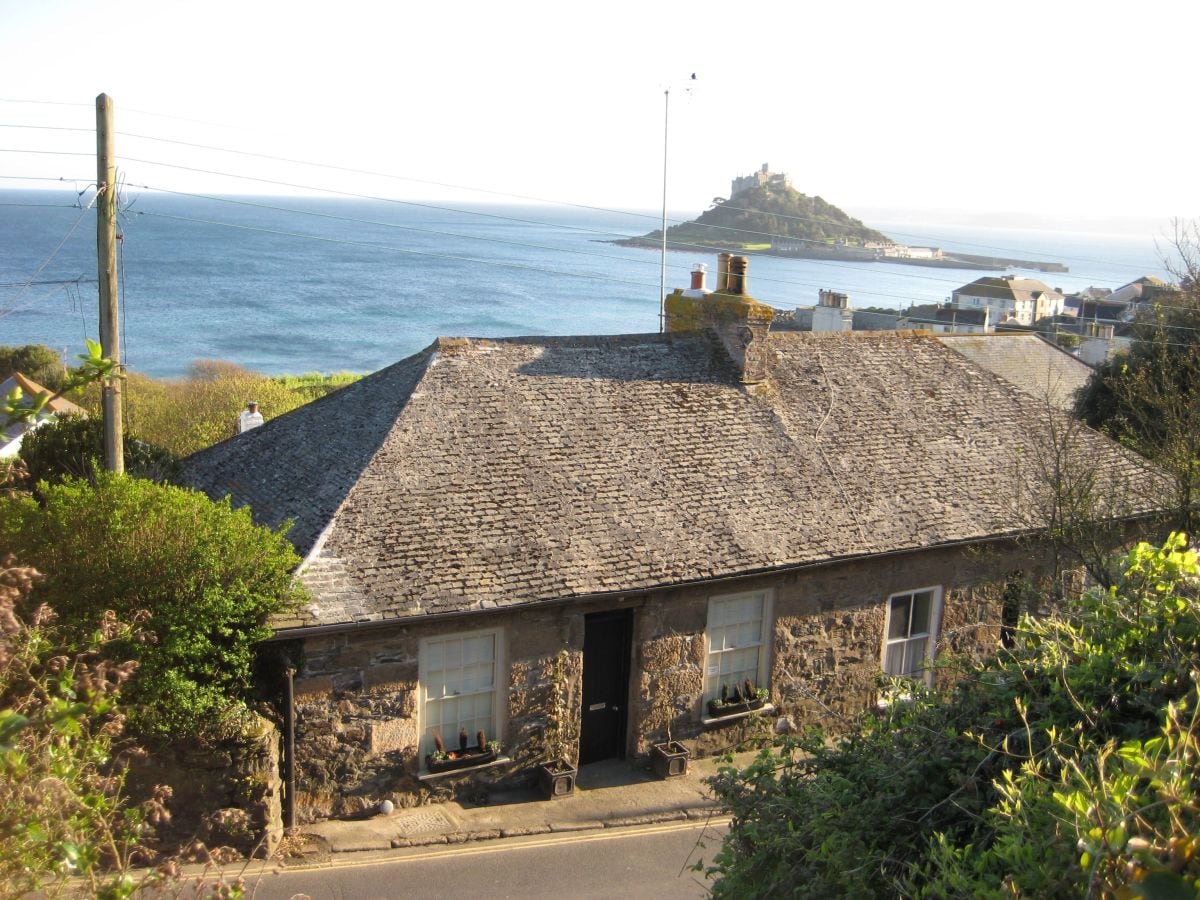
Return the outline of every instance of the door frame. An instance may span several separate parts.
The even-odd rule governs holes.
[[[580,754],[582,759],[584,743],[584,718],[588,710],[583,702],[584,686],[588,664],[587,643],[587,632],[589,624],[616,622],[622,625],[619,641],[618,674],[620,687],[619,696],[622,707],[616,721],[616,732],[613,736],[614,756],[605,758],[626,759],[628,752],[632,663],[634,612],[632,608],[626,607],[584,614],[583,666],[581,677],[580,736]]]

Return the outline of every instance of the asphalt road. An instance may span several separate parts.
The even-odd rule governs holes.
[[[726,829],[724,821],[708,826],[690,821],[648,826],[505,839],[453,847],[441,846],[394,851],[385,857],[359,861],[336,859],[332,866],[283,870],[248,879],[247,894],[259,900],[287,900],[298,895],[316,900],[374,900],[378,898],[405,898],[438,900],[488,898],[651,898],[665,900],[706,897],[706,880],[688,868],[699,859],[711,860]]]

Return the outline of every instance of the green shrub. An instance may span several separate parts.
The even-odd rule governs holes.
[[[134,729],[143,736],[187,737],[237,728],[249,696],[254,643],[270,635],[266,617],[300,600],[291,574],[300,560],[282,534],[254,525],[247,510],[232,510],[227,500],[216,504],[197,492],[99,472],[93,485],[80,480],[47,487],[39,504],[28,498],[0,498],[0,550],[37,562],[48,575],[34,588],[34,601],[52,604],[79,639],[95,628],[104,609],[111,609],[125,621],[140,620],[155,639],[143,642],[116,642],[113,651],[139,661],[139,670],[125,690]]]
[[[43,606],[22,617],[19,610],[38,574],[0,558],[0,836],[0,896],[58,896],[72,877],[79,878],[75,893],[96,896],[128,896],[133,881],[126,875],[149,821],[162,806],[145,809],[126,805],[121,795],[123,770],[114,753],[122,728],[118,699],[119,689],[135,668],[135,663],[112,664],[97,658],[108,642],[129,631],[110,617],[73,652],[65,652],[55,632],[54,615]]]
[[[14,373],[19,372],[51,391],[56,391],[62,385],[66,371],[63,361],[59,353],[44,345],[24,345],[19,347],[7,346],[0,346],[0,381],[4,380]]]
[[[26,434],[22,442],[20,456],[25,465],[31,485],[40,482],[58,483],[67,478],[89,479],[101,468],[104,455],[103,421],[94,417],[87,418],[67,415],[46,423]],[[178,471],[177,461],[169,451],[126,434],[123,440],[125,470],[132,475],[158,481],[170,481]]]
[[[893,896],[966,897],[1193,896],[1200,887],[1200,812],[1196,797],[1200,772],[1200,603],[1197,558],[1180,535],[1173,535],[1161,550],[1142,543],[1125,558],[1121,582],[1107,591],[1094,592],[1045,622],[1022,619],[1019,645],[978,666],[965,666],[952,694],[920,694],[866,717],[836,742],[814,733],[767,751],[745,770],[724,767],[712,782],[715,793],[734,815],[733,827],[713,863],[716,896]]]

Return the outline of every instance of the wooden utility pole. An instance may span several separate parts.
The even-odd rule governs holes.
[[[112,98],[103,93],[96,98],[97,150],[97,256],[99,291],[99,324],[102,355],[114,363],[112,375],[103,381],[102,408],[104,436],[105,468],[109,471],[120,473],[124,471],[122,423],[122,410],[117,268],[117,201]]]

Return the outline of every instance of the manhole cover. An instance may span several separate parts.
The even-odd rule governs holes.
[[[404,835],[426,833],[453,829],[453,825],[445,815],[438,809],[429,809],[405,813],[396,817],[393,823],[400,833]]]

